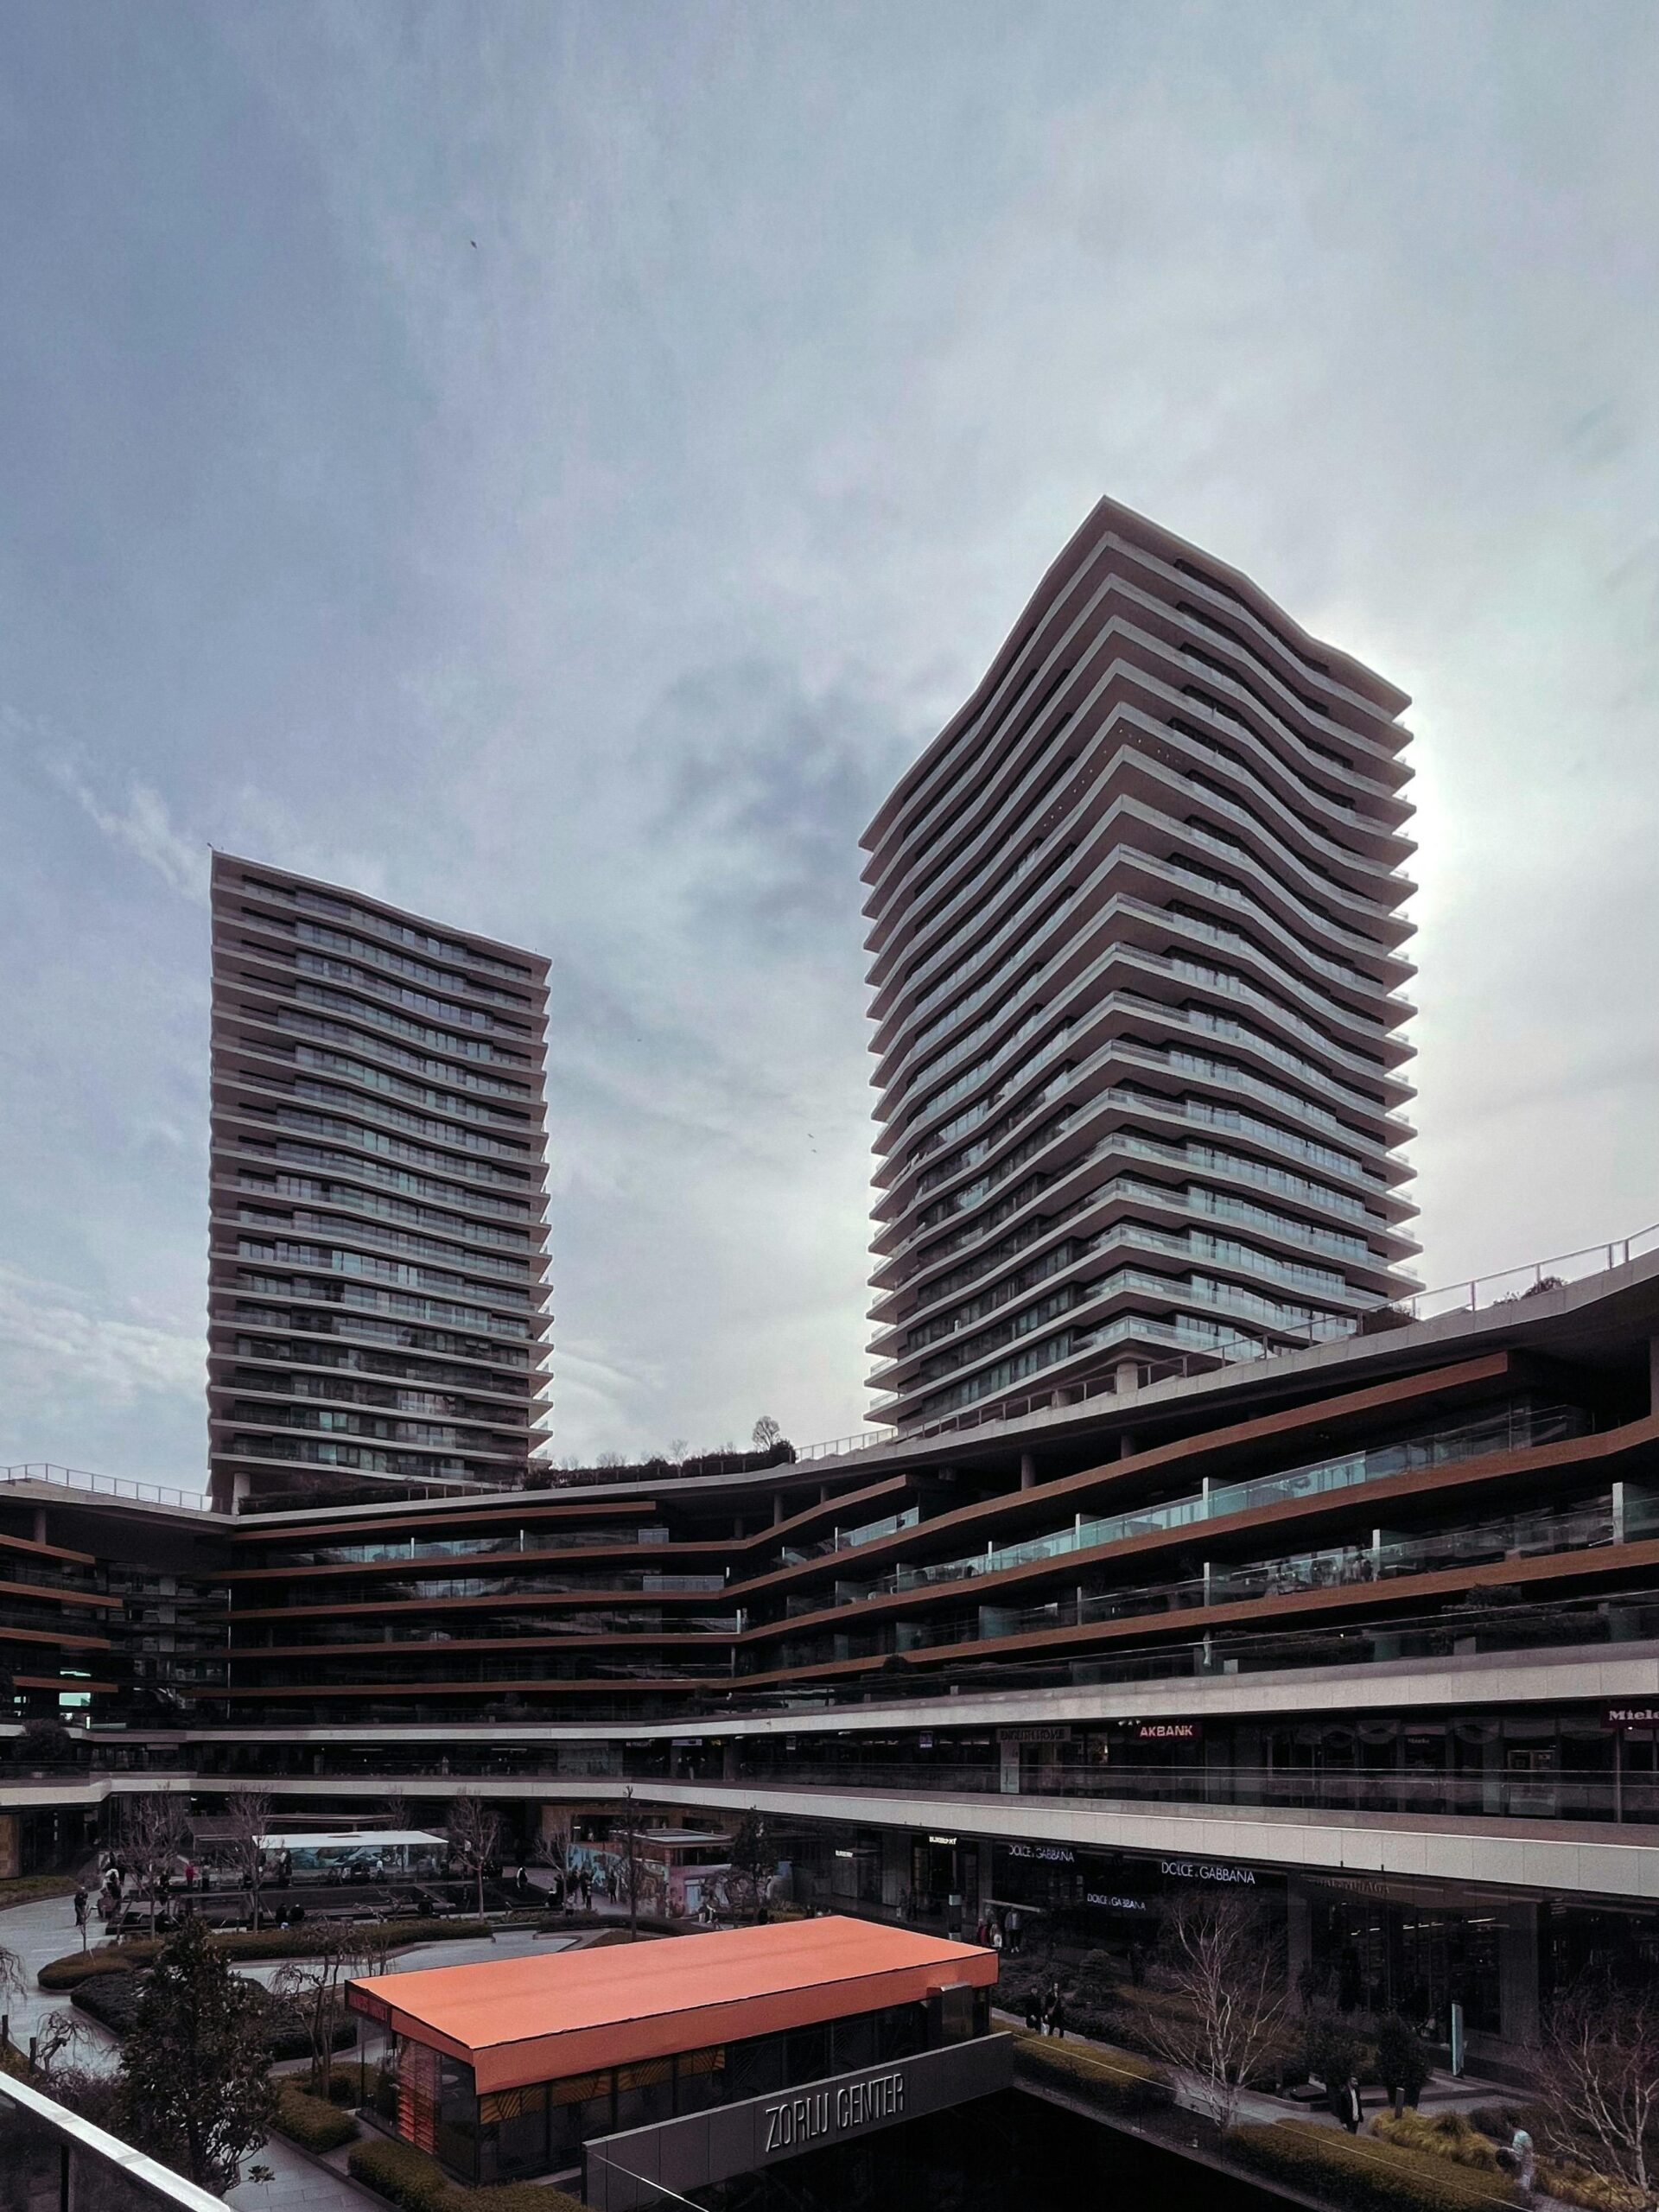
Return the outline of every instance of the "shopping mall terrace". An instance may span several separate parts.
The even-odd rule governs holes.
[[[397,1483],[370,1497],[227,1514],[25,1472],[0,1489],[0,1630],[20,1708],[73,1722],[71,1764],[0,1769],[0,1871],[32,1870],[72,1858],[126,1792],[177,1789],[207,1817],[238,1783],[269,1790],[283,1826],[351,1826],[397,1789],[422,1827],[468,1785],[499,1812],[512,1853],[559,1821],[601,1861],[630,1789],[682,1885],[752,1807],[767,1817],[799,1900],[949,1935],[994,1923],[1109,1949],[1149,1944],[1171,1888],[1205,1880],[1247,1885],[1284,1919],[1293,1966],[1324,1965],[1368,2002],[1463,2007],[1472,2054],[1495,2062],[1527,2040],[1552,1986],[1592,1960],[1659,1961],[1659,1423],[1655,1398],[1659,1258],[1505,1302],[1202,1374],[1129,1373],[1004,1419],[735,1473],[417,1497]]]

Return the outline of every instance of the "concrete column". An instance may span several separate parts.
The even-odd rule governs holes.
[[[1312,1963],[1312,1902],[1294,1876],[1287,1885],[1287,1969],[1288,1983],[1294,2003],[1300,1974]]]
[[[1528,1902],[1503,1908],[1498,1920],[1500,2031],[1506,2043],[1525,2045],[1535,2041],[1538,2033],[1540,2005],[1538,1906]]]
[[[35,1505],[33,1516],[33,1540],[38,1543],[44,1544],[48,1541],[47,1530],[47,1509],[42,1505]]]
[[[1120,1435],[1118,1440],[1117,1456],[1122,1459],[1133,1455],[1137,1448],[1134,1432],[1126,1429]]]
[[[1649,1414],[1659,1412],[1659,1335],[1649,1338]]]
[[[1034,1454],[1029,1451],[1021,1452],[1020,1463],[1020,1486],[1022,1491],[1027,1490],[1035,1485],[1036,1475]]]
[[[887,1830],[882,1836],[881,1856],[880,1900],[885,1910],[897,1913],[901,1897],[908,1894],[911,1875],[911,1837],[907,1834]]]
[[[1121,1394],[1132,1391],[1138,1388],[1139,1364],[1135,1359],[1129,1358],[1118,1361],[1113,1370],[1115,1392]]]
[[[774,1526],[780,1524],[785,1516],[782,1492],[774,1493],[773,1501],[772,1522]]]

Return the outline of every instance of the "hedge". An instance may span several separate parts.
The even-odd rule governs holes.
[[[549,2184],[527,2183],[472,2188],[453,2182],[430,2157],[404,2142],[372,2138],[353,2145],[347,2156],[348,2171],[353,2177],[407,2212],[590,2212],[580,2200]]]
[[[318,1955],[342,1929],[340,1923],[308,1922],[296,1928],[213,1931],[212,1943],[235,1962],[302,1959]],[[168,1939],[141,1936],[86,1952],[74,1952],[43,1964],[36,1976],[40,1986],[49,1991],[72,1990],[93,1976],[150,1964]],[[429,1941],[481,1939],[493,1933],[487,1921],[413,1917],[408,1919],[362,1924],[365,1935],[390,1948],[402,1948]]]
[[[1517,2206],[1522,2202],[1514,2186],[1499,2174],[1472,2171],[1445,2158],[1417,2154],[1373,2138],[1352,2139],[1340,2129],[1301,2120],[1236,2126],[1226,2139],[1228,2151],[1243,2165],[1353,2212],[1491,2212],[1494,2206]]]
[[[0,1878],[0,1910],[14,1904],[60,1897],[70,1897],[79,1885],[79,1878],[73,1874],[40,1874]]]
[[[356,2140],[361,2131],[352,2113],[285,2081],[276,2082],[276,2130],[312,2152],[324,2153]]]
[[[97,1976],[72,1993],[72,2003],[123,2039],[134,2027],[145,1977],[141,1973],[130,1971]],[[294,2001],[273,1998],[267,1991],[258,1990],[269,2022],[267,2038],[273,2059],[308,2058],[312,2053],[310,2034],[302,2010]],[[336,2024],[332,2046],[336,2050],[350,2049],[358,2041],[355,2019],[343,2018]]]
[[[1014,2031],[1014,2066],[1016,2078],[1064,2089],[1105,2109],[1122,2113],[1140,2113],[1173,2102],[1173,2085],[1166,2073],[1139,2055],[1116,2049],[1097,2050],[1074,2045],[1021,2030]]]

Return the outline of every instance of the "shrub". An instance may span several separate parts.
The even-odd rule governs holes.
[[[588,2209],[567,2193],[545,2183],[520,2183],[478,2188],[467,2187],[449,2180],[435,2160],[405,2142],[371,2138],[353,2145],[347,2157],[351,2176],[408,2212],[588,2212]]]
[[[1172,2102],[1173,2090],[1168,2075],[1141,2056],[1121,2050],[1085,2050],[1024,2031],[1014,2031],[1014,2063],[1016,2077],[1063,2089],[1104,2109],[1122,2113],[1143,2112]]]
[[[1362,2045],[1359,2035],[1350,2021],[1327,2006],[1319,2005],[1308,2010],[1302,2021],[1303,2059],[1308,2074],[1331,2088],[1345,2083],[1351,2075],[1358,2075],[1362,2063]]]
[[[1355,2141],[1338,2130],[1300,2120],[1240,2126],[1228,2137],[1228,2146],[1242,2164],[1352,2212],[1490,2212],[1493,2203],[1516,2205],[1521,2202],[1513,2186],[1497,2175],[1462,2171],[1450,2160],[1420,2155],[1373,2138]]]
[[[1397,2118],[1387,2113],[1378,2114],[1371,2123],[1371,2132],[1382,2140],[1406,2150],[1487,2172],[1498,2171],[1497,2147],[1460,2112],[1450,2112],[1433,2117],[1408,2110]]]
[[[316,1922],[286,1929],[215,1930],[211,1935],[212,1945],[235,1962],[308,1958],[317,1955],[341,1933],[340,1923]],[[41,1966],[36,1976],[40,1987],[51,1991],[73,1990],[88,1979],[105,1974],[126,1972],[153,1962],[165,1939],[143,1936],[89,1951],[71,1953]],[[476,1919],[411,1918],[371,1923],[376,1944],[400,1949],[426,1942],[482,1938],[493,1933],[488,1922]]]
[[[89,1980],[109,1974],[130,1974],[137,1966],[151,1962],[160,1945],[147,1941],[73,1954],[47,1962],[39,1968],[36,1978],[39,1986],[49,1992],[73,1991]]]
[[[276,2086],[276,2129],[312,2152],[323,2153],[355,2140],[360,2133],[358,2122],[350,2113],[289,2082],[279,2082]]]
[[[1643,2212],[1644,2200],[1635,2189],[1577,2161],[1540,2158],[1536,2166],[1536,2181],[1542,2192],[1563,2202],[1585,2209],[1585,2212]]]
[[[146,1976],[137,1971],[103,1973],[73,1990],[71,2001],[119,2037],[127,2037],[135,2023]],[[268,2040],[272,2057],[280,2060],[310,2056],[312,2047],[308,2025],[298,2005],[273,1997],[251,1984],[266,2016]],[[334,2049],[353,2048],[358,2037],[355,2020],[341,2020],[335,2028]]]
[[[1391,2094],[1402,2091],[1407,2103],[1414,2106],[1433,2069],[1427,2047],[1409,2022],[1398,2014],[1387,2014],[1378,2022],[1376,2032],[1376,2066],[1381,2081]]]

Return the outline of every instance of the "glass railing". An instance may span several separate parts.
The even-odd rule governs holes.
[[[220,2198],[178,2176],[110,2133],[73,2113],[32,2087],[10,2078],[0,2078],[0,2174],[4,2177],[6,2204],[35,2212],[73,2207],[79,2212],[224,2212]]]
[[[778,1556],[779,1564],[798,1564],[807,1560],[869,1543],[919,1524],[920,1515],[918,1507],[911,1508],[849,1529],[835,1529],[830,1535],[808,1547],[781,1547]]]
[[[1283,1502],[1315,1496],[1415,1470],[1497,1452],[1529,1448],[1584,1433],[1587,1418],[1577,1408],[1517,1407],[1463,1427],[1370,1447],[1128,1512],[1079,1519],[1070,1528],[930,1566],[899,1566],[872,1585],[874,1593],[885,1594],[977,1577]]]
[[[972,1618],[941,1624],[872,1630],[868,1650],[931,1649],[1189,1610],[1363,1586],[1407,1575],[1605,1547],[1617,1540],[1611,1499],[1573,1510],[1511,1515],[1465,1528],[1414,1537],[1328,1547],[1235,1567],[1216,1566],[1202,1574],[1102,1592],[1072,1591],[1043,1604],[1025,1607],[979,1605]],[[800,1663],[821,1662],[825,1654],[804,1648]],[[872,1593],[869,1588],[849,1594],[844,1602],[858,1602]]]

